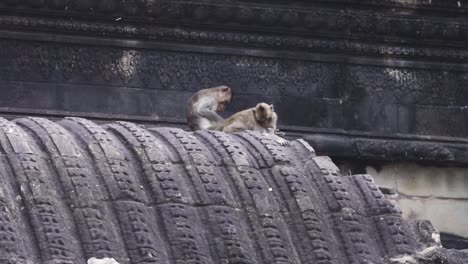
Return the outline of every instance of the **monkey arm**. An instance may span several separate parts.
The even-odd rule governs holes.
[[[267,129],[267,132],[271,137],[274,141],[281,145],[288,145],[289,143],[289,141],[277,135],[280,134],[283,136],[286,134],[283,132],[278,132],[280,131],[276,129],[276,125],[274,125],[273,128],[271,128]]]
[[[289,141],[277,135],[273,132],[274,133],[270,133],[271,138],[276,142],[281,145],[288,145],[289,143]]]
[[[203,110],[199,112],[200,116],[201,116],[208,119],[208,120],[216,122],[221,122],[225,120],[215,112],[208,110]]]
[[[285,136],[285,132],[283,132],[278,129],[275,131],[273,131],[273,133],[281,137],[284,137]]]
[[[216,122],[221,122],[225,120],[221,117],[221,116],[216,113],[216,109],[218,104],[217,99],[212,96],[211,96],[207,98],[203,98],[197,105],[195,110],[199,116],[208,119],[209,121]]]

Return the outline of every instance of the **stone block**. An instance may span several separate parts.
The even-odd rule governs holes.
[[[440,232],[446,232],[459,235],[460,236],[468,237],[468,226],[467,222],[468,210],[468,200],[439,199],[435,198],[429,198],[425,199],[421,198],[410,199],[404,198],[399,200],[399,205],[402,210],[404,218],[411,219],[429,219]]]
[[[421,166],[416,164],[404,163],[383,166],[379,172],[373,167],[368,166],[366,170],[368,174],[372,175],[379,186],[387,188],[395,188],[397,192],[406,196],[434,197],[447,198],[468,198],[468,169],[464,168],[451,167],[445,168],[439,167]]]
[[[415,108],[415,121],[413,129],[411,132],[415,134],[460,137],[466,137],[467,133],[466,110],[464,106],[456,107],[419,106],[418,106]]]
[[[366,169],[366,173],[371,175],[374,179],[375,183],[380,187],[395,190],[397,189],[396,179],[395,174],[396,176],[396,172],[391,168],[385,167],[385,168],[381,170],[377,170],[375,167],[371,166],[367,166]]]

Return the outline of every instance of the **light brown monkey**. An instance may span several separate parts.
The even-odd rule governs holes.
[[[224,119],[215,112],[222,112],[231,101],[232,93],[230,87],[224,86],[212,87],[214,88],[203,89],[192,95],[188,101],[186,111],[188,125],[191,130],[207,130],[220,125],[223,123]]]
[[[271,135],[276,142],[282,145],[288,144],[288,141],[280,137],[275,134],[276,130],[277,116],[278,115],[274,112],[273,105],[269,105],[265,103],[260,103],[256,105],[256,107],[247,109],[236,113],[224,121],[223,125],[216,128],[219,130],[230,133],[231,132],[238,132],[246,130],[250,130],[259,131]]]

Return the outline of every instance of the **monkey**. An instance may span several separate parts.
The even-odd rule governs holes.
[[[224,122],[224,119],[215,112],[222,112],[230,102],[232,97],[232,92],[230,87],[222,85],[217,87],[202,89],[190,97],[188,101],[186,110],[188,126],[192,131],[201,130],[209,130],[219,126]]]
[[[281,145],[285,145],[288,144],[288,141],[280,137],[275,134],[276,130],[276,125],[278,117],[276,113],[274,112],[273,105],[269,105],[265,103],[259,103],[253,108],[246,109],[236,113],[224,121],[222,125],[216,127],[216,130],[220,130],[227,133],[238,132],[246,130],[250,130],[259,131],[271,135],[274,140]]]
[[[224,132],[238,132],[246,130],[264,131],[270,129],[274,129],[276,125],[277,116],[273,109],[273,105],[269,105],[265,103],[259,103],[253,108],[246,109],[236,113],[224,121],[221,130]]]

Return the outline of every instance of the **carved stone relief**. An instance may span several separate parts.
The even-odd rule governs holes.
[[[281,125],[365,131],[380,133],[408,133],[453,136],[466,136],[468,132],[465,124],[467,110],[464,103],[468,100],[468,92],[466,88],[467,72],[375,66],[264,57],[220,54],[205,54],[190,52],[174,52],[155,50],[101,47],[4,40],[0,44],[1,53],[0,81],[15,82],[65,84],[71,88],[83,86],[115,87],[116,91],[123,88],[154,93],[161,101],[172,91],[181,93],[181,98],[165,98],[177,105],[183,105],[188,95],[203,87],[226,84],[234,88],[237,100],[232,109],[248,107],[258,101],[269,101],[273,103],[282,118]],[[183,111],[167,111],[161,116],[183,121]],[[163,109],[153,109],[157,115]],[[433,120],[445,120],[436,124]],[[296,113],[301,108],[301,115]],[[144,112],[146,116],[152,113]]]

